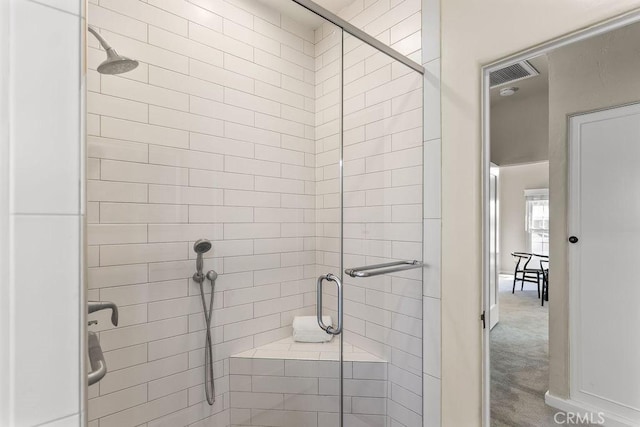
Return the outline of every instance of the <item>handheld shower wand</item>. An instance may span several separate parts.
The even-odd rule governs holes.
[[[195,282],[199,283],[203,282],[205,277],[203,273],[203,254],[207,252],[211,249],[212,245],[210,241],[206,239],[198,239],[194,244],[194,250],[197,254],[196,265],[196,273],[194,273],[193,278]]]
[[[211,249],[212,245],[210,241],[205,239],[200,239],[195,242],[194,249],[197,255],[196,264],[196,272],[193,276],[193,280],[200,285],[201,299],[204,313],[206,333],[205,348],[205,379],[204,383],[206,398],[209,405],[213,405],[215,401],[215,392],[213,366],[212,339],[210,330],[211,324],[215,282],[219,275],[213,270],[208,271],[205,276],[203,272],[204,263],[202,255]],[[211,282],[212,286],[209,306],[206,305],[205,294],[203,284],[206,278]]]

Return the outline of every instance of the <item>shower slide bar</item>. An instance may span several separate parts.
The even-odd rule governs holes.
[[[348,269],[345,270],[345,273],[350,276],[355,278],[360,277],[370,277],[385,274],[401,271],[419,268],[423,268],[423,263],[416,260],[406,260],[365,266]]]

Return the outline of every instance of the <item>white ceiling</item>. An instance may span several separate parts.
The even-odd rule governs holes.
[[[548,92],[549,88],[548,83],[548,61],[546,55],[542,55],[528,60],[539,73],[539,75],[511,83],[509,83],[493,88],[490,92],[492,105],[503,101],[508,97],[503,97],[498,94],[501,88],[508,87],[517,87],[518,91],[509,98],[514,99],[520,98],[524,99],[532,95],[540,93]]]

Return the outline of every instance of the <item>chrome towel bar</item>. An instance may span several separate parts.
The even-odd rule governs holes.
[[[406,270],[414,269],[423,267],[423,263],[421,261],[413,260],[407,260],[403,261],[400,261],[378,264],[346,269],[345,273],[350,276],[355,278],[360,277],[368,277],[391,273]]]

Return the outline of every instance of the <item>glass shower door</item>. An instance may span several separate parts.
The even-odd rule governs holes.
[[[343,66],[343,189],[344,267],[354,275],[344,274],[344,356],[345,426],[422,426],[422,320],[423,160],[423,95],[421,74],[345,32]]]

